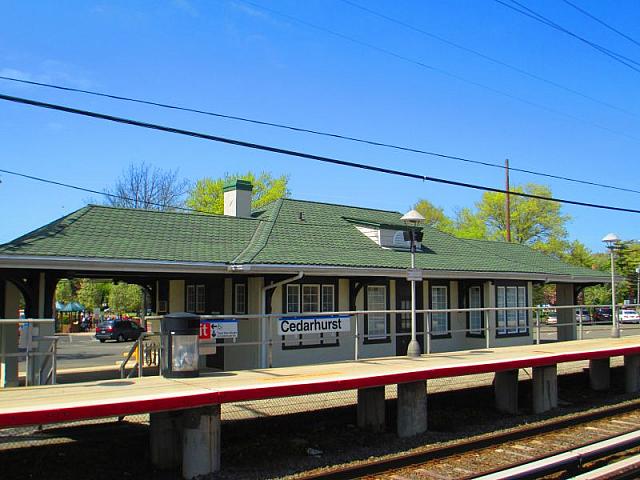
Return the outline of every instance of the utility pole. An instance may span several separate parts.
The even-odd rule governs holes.
[[[505,206],[506,214],[506,238],[507,242],[511,242],[511,219],[510,204],[510,200],[509,169],[509,161],[507,158],[505,161],[506,185],[506,208]]]

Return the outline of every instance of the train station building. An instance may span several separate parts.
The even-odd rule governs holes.
[[[186,311],[204,315],[226,315],[238,318],[238,337],[217,340],[229,344],[207,358],[207,366],[228,370],[307,364],[353,359],[357,348],[359,358],[406,355],[411,322],[408,313],[376,313],[349,315],[345,321],[334,312],[409,310],[411,299],[407,270],[412,260],[401,212],[395,212],[282,198],[257,211],[251,209],[251,185],[240,180],[225,187],[225,214],[221,215],[130,209],[90,205],[0,246],[0,314],[15,319],[20,295],[24,300],[26,317],[55,318],[54,292],[61,278],[95,278],[139,284],[147,293],[154,314]],[[556,283],[559,305],[572,305],[582,287],[611,281],[608,273],[573,266],[519,244],[458,238],[424,225],[415,258],[423,278],[417,288],[417,310],[438,309],[531,306],[534,284]],[[432,312],[418,315],[418,339],[424,349],[426,320],[430,321],[430,351],[439,352],[484,348],[488,334],[493,347],[532,344],[532,313],[524,309],[492,312]],[[559,340],[576,339],[574,313],[559,311]],[[15,327],[0,326],[0,348],[7,352],[16,341]],[[295,324],[290,314],[318,313],[317,330]],[[275,314],[289,315],[286,332]],[[327,322],[322,313],[331,313],[341,321]],[[11,377],[11,366],[6,363],[4,377]]]

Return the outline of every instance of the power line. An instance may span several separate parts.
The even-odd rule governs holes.
[[[341,0],[342,2],[352,6],[373,15],[428,37],[432,38],[445,44],[474,55],[511,70],[557,88],[581,97],[596,103],[632,116],[637,117],[637,114],[619,106],[600,100],[589,95],[535,74],[503,61],[490,56],[479,51],[454,42],[435,34],[398,19],[384,14],[380,12],[364,6],[350,0]]]
[[[516,0],[510,0],[515,6],[502,0],[493,0],[496,2],[519,13],[564,33],[588,45],[598,51],[633,70],[640,73],[640,69],[632,64],[640,66],[640,63],[632,59],[600,45],[572,32],[546,17],[538,13],[526,6]]]
[[[600,19],[573,3],[568,0],[563,0],[564,2],[588,17],[599,23],[614,32],[640,47],[640,43],[633,38],[617,29],[606,22]]]
[[[640,142],[640,138],[634,136],[579,117],[529,100],[453,73],[443,69],[392,51],[326,28],[278,11],[274,9],[260,5],[248,0],[237,0],[244,3],[303,25],[365,47],[395,58],[441,74],[457,80],[483,89],[491,92],[558,115],[573,119],[584,124],[635,140]]]
[[[284,124],[270,122],[244,117],[236,116],[153,101],[82,89],[9,77],[0,75],[0,79],[21,83],[108,98],[130,102],[143,104],[175,110],[188,112],[266,126],[285,129],[297,132],[323,136],[375,146],[424,155],[448,159],[500,169],[504,169],[504,165],[421,149],[340,134],[315,130]],[[599,187],[621,191],[640,194],[640,190],[606,184],[597,182],[514,167],[510,167],[510,170],[532,175]]]
[[[188,130],[99,113],[85,110],[18,97],[0,94],[0,100],[49,109],[102,120],[191,137],[273,153],[326,163],[402,177],[484,191],[507,194],[544,201],[616,211],[635,213],[640,213],[640,210],[578,201],[537,195],[514,191],[509,191],[481,185],[422,175],[421,174],[361,163],[344,160],[255,143]]]

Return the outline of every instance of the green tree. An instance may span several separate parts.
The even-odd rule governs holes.
[[[110,289],[110,284],[102,282],[95,282],[89,279],[82,279],[77,293],[78,301],[88,310],[92,310],[96,308],[100,308],[107,297]]]
[[[74,286],[72,281],[68,279],[61,279],[58,283],[56,287],[55,296],[55,300],[62,303],[66,304],[76,299],[74,291]]]
[[[139,311],[142,307],[142,300],[143,298],[141,288],[137,285],[120,282],[120,283],[111,286],[108,303],[110,310],[122,313]]]
[[[566,224],[570,217],[561,213],[561,205],[555,202],[511,195],[511,237],[513,242],[524,244],[537,247],[556,241],[564,241],[567,236]],[[480,201],[476,203],[476,216],[486,224],[488,238],[495,240],[506,240],[506,221],[505,194],[493,192],[485,192]],[[547,186],[529,183],[523,186],[512,187],[513,191],[544,197],[552,197],[552,192]]]
[[[459,237],[473,239],[487,239],[489,235],[486,224],[483,219],[482,219],[469,208],[463,208],[457,212],[454,227],[454,234]]]
[[[434,205],[434,204],[425,199],[421,199],[412,207],[426,218],[425,219],[424,224],[436,228],[439,230],[452,233],[454,224],[452,220],[445,214],[443,209]]]
[[[185,204],[190,208],[209,213],[221,214],[225,211],[223,202],[224,196],[223,188],[227,182],[239,179],[249,181],[253,184],[252,207],[259,208],[280,198],[289,196],[290,192],[288,188],[288,176],[273,177],[270,173],[262,172],[257,176],[251,171],[244,174],[227,174],[222,178],[214,179],[206,177],[197,181],[193,189],[189,193]]]

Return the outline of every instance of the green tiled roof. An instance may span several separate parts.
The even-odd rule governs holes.
[[[195,262],[230,262],[250,240],[259,222],[255,220],[212,215],[118,208],[90,205],[8,243],[0,246],[0,255],[22,255],[67,257]]]
[[[410,252],[383,248],[358,231],[357,225],[380,225],[385,228],[403,229],[402,213],[289,199],[282,199],[254,212],[251,219],[214,215],[149,211],[96,206],[88,206],[11,242],[0,246],[0,255],[70,257],[240,264],[337,266],[341,267],[405,269],[410,263]],[[424,227],[423,250],[416,254],[416,266],[425,270],[443,271],[542,274],[608,278],[608,274],[566,264],[553,257],[535,251],[523,245],[456,238],[430,227]]]

